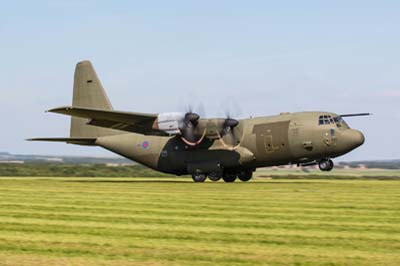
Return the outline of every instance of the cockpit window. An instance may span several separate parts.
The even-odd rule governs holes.
[[[335,117],[334,120],[338,128],[342,127],[341,126],[341,122],[340,124],[341,120],[344,120],[340,117]]]
[[[334,121],[330,115],[321,115],[319,118],[319,125],[324,125],[333,124],[334,122]]]
[[[344,121],[342,117],[338,116],[339,117],[334,117],[334,120],[338,128],[342,128],[341,127],[345,128],[349,128],[348,124]]]
[[[335,125],[339,128],[349,128],[347,124],[342,118],[343,117],[337,116],[333,117],[330,115],[323,115],[319,116],[319,125],[328,125],[330,124]]]

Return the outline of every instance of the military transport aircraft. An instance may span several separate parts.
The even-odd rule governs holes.
[[[90,62],[84,61],[78,63],[75,70],[72,106],[60,107],[48,111],[71,116],[70,138],[35,138],[30,141],[49,141],[92,146],[99,146],[159,171],[178,175],[191,174],[194,182],[204,182],[207,177],[214,182],[222,179],[226,182],[233,182],[238,178],[242,181],[250,180],[254,171],[259,167],[293,164],[304,166],[318,164],[321,171],[331,171],[334,165],[331,159],[347,153],[364,143],[364,136],[360,131],[349,128],[343,117],[369,115],[368,113],[339,115],[329,112],[314,112],[282,113],[278,115],[237,120],[230,117],[206,119],[193,112],[181,113],[164,113],[154,114],[114,111],[112,106]]]

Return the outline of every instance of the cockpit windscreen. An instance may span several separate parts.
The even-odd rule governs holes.
[[[325,125],[334,124],[339,128],[349,128],[349,127],[345,121],[344,121],[342,117],[338,116],[325,115],[321,115],[319,118],[319,125]]]

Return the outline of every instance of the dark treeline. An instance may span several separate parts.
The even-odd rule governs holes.
[[[2,163],[0,166],[0,176],[8,176],[13,177],[17,176],[26,177],[161,177],[165,176],[166,177],[171,176],[160,173],[141,165],[131,165],[109,166],[102,164],[88,164],[84,165],[72,164],[40,164],[36,163],[28,164],[22,164]]]
[[[363,166],[367,168],[389,169],[400,169],[400,160],[394,160],[390,161],[362,161],[344,162],[340,162],[340,166],[347,166],[351,168],[357,168],[361,166]]]

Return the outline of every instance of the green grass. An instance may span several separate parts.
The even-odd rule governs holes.
[[[292,265],[299,266],[386,265],[400,265],[400,181],[342,180],[277,180],[255,179],[248,183],[214,183],[194,184],[190,179],[162,178],[0,178],[0,265],[231,265]]]

